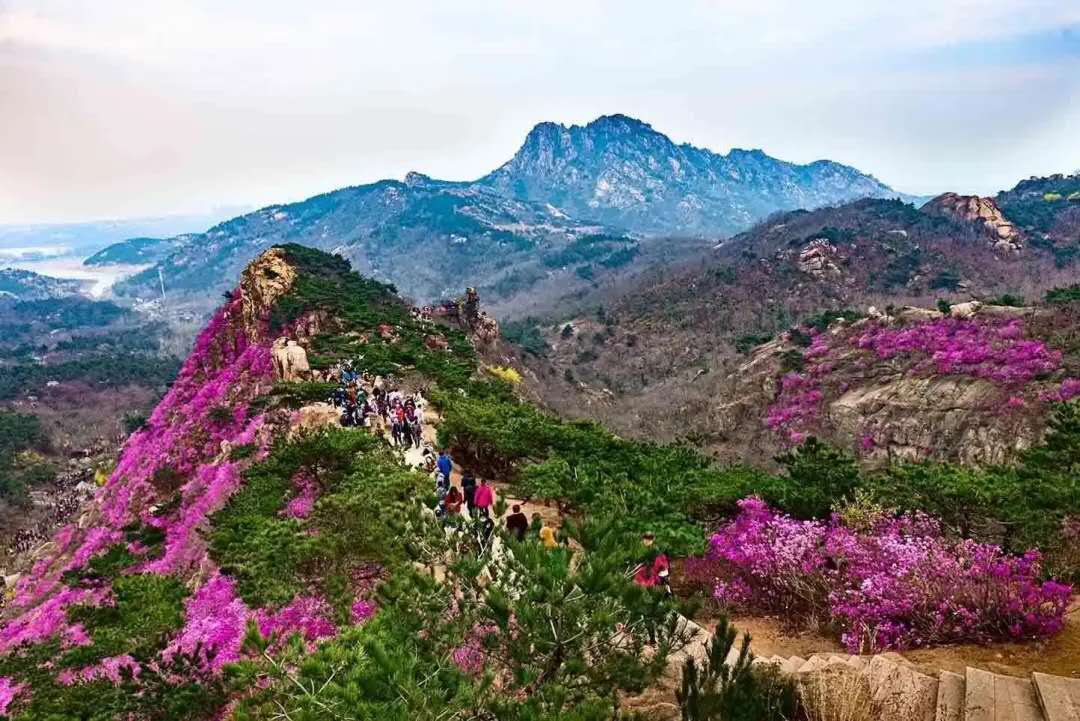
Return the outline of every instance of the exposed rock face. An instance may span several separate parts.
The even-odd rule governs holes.
[[[272,346],[272,358],[277,379],[288,382],[306,380],[310,379],[311,369],[307,357],[306,350],[295,341],[284,338],[278,338]]]
[[[1006,417],[995,414],[1000,405],[1000,391],[987,381],[961,377],[924,378],[897,373],[851,389],[826,406],[824,415],[837,440],[853,446],[865,437],[864,457],[877,461],[917,461],[940,456],[943,449],[948,449],[952,460],[976,464],[1003,463],[1037,440],[1041,428],[1036,419],[1020,414]]]
[[[339,425],[341,412],[329,403],[316,403],[299,408],[293,417],[289,430],[290,435],[309,433],[331,426]]]
[[[481,313],[472,328],[474,341],[481,347],[490,347],[496,342],[500,334],[500,329],[498,323],[493,317],[489,316],[485,313]]]
[[[904,308],[891,317],[879,315],[850,324],[836,324],[809,347],[800,347],[785,336],[758,347],[728,378],[707,414],[724,458],[758,463],[811,434],[850,451],[872,465],[898,461],[944,460],[980,465],[1008,463],[1021,451],[1037,443],[1044,434],[1049,407],[1068,372],[1062,368],[1012,382],[1004,381],[987,367],[975,372],[941,370],[946,356],[969,352],[957,341],[938,354],[912,340],[916,335],[904,336],[911,349],[878,355],[866,341],[883,327],[899,334],[922,328],[956,328],[959,339],[987,327],[986,345],[1015,342],[1018,355],[1043,347],[1039,337],[1027,335],[1024,329],[1041,325],[1034,309],[1008,308],[974,302],[953,306],[949,319],[937,311]],[[785,413],[806,419],[796,433],[786,433]],[[792,355],[803,355],[806,367],[793,371],[790,364]],[[1048,349],[1045,357],[1054,359],[1054,350]]]
[[[1006,218],[994,200],[990,198],[970,195],[960,195],[949,192],[934,198],[922,208],[924,212],[974,224],[990,237],[993,246],[997,249],[1008,252],[1017,252],[1023,248],[1023,237],[1021,231],[1010,221]]]
[[[248,265],[241,275],[242,309],[244,324],[250,339],[256,338],[262,321],[266,319],[270,309],[275,301],[290,290],[296,278],[296,271],[286,260],[285,252],[279,248],[271,248]]]
[[[826,239],[814,239],[803,248],[800,253],[798,263],[800,270],[820,280],[832,277],[838,277],[842,275],[841,269],[834,261],[837,255],[837,249]]]

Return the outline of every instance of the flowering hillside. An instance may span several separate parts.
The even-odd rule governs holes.
[[[353,274],[344,260],[292,244],[271,249],[253,263],[198,339],[177,380],[145,425],[129,438],[109,479],[77,524],[64,528],[20,580],[0,619],[0,718],[34,721],[326,719],[564,718],[564,708],[582,709],[581,719],[610,718],[612,699],[639,693],[657,678],[685,635],[674,626],[674,602],[639,587],[626,574],[630,532],[605,525],[563,529],[580,551],[554,550],[499,534],[501,544],[520,544],[496,557],[466,519],[439,521],[429,512],[435,497],[424,475],[404,465],[401,451],[365,427],[341,427],[322,402],[337,384],[325,382],[342,360],[428,394],[442,404],[480,399],[528,409],[513,393],[510,373],[480,374],[476,352],[461,328],[415,314],[389,287]],[[306,377],[284,381],[280,338],[302,342],[311,367]]]
[[[594,721],[630,718],[626,708],[656,686],[689,634],[677,621],[678,602],[641,568],[671,568],[661,557],[705,553],[723,572],[717,598],[751,607],[829,617],[853,649],[971,640],[1041,637],[1055,632],[1071,590],[1049,575],[1080,568],[1065,544],[1053,544],[1058,527],[1074,528],[1080,510],[1072,450],[1080,445],[1080,403],[1053,403],[1074,390],[1060,379],[1064,357],[1011,322],[976,328],[959,322],[905,328],[862,323],[858,335],[814,335],[799,354],[805,366],[783,388],[800,412],[777,411],[779,431],[800,432],[818,422],[818,405],[835,392],[827,365],[903,361],[929,374],[941,368],[1060,409],[1047,441],[1001,478],[919,466],[881,477],[862,477],[853,459],[810,440],[789,452],[784,477],[716,464],[694,449],[622,439],[597,424],[560,420],[518,397],[518,370],[461,325],[430,318],[399,300],[391,287],[355,275],[343,259],[292,245],[271,248],[253,263],[196,342],[176,381],[147,422],[128,439],[113,472],[80,518],[37,552],[0,616],[0,717],[21,721],[265,721],[498,719],[508,721]],[[405,447],[390,444],[373,418],[372,431],[324,402],[351,368],[393,384],[395,393],[422,391],[439,415],[438,438],[459,471],[513,484],[519,496],[556,502],[561,526],[537,516],[522,537],[506,532],[501,483],[497,502],[474,518],[448,513],[429,477],[405,464]],[[885,494],[898,488],[894,514],[860,530],[822,518],[852,490]],[[1007,527],[1008,543],[993,545],[963,539],[973,525]],[[1048,555],[1010,553],[1033,543]],[[934,523],[914,511],[924,507],[942,518]],[[749,496],[764,497],[782,511],[772,511]]]
[[[952,315],[912,308],[821,326],[798,326],[756,351],[752,360],[730,378],[737,393],[724,412],[725,417],[752,411],[752,404],[760,403],[762,441],[780,447],[797,445],[810,436],[823,438],[879,465],[890,461],[955,460],[982,465],[1014,461],[1020,452],[1040,441],[1054,405],[1080,395],[1080,360],[1075,339],[1079,327],[1073,303],[1020,308],[974,305],[974,310]],[[754,392],[764,373],[772,375]]]
[[[305,319],[294,312],[297,299],[314,281],[302,272],[289,305],[277,302],[260,306],[267,296],[254,272],[229,298],[199,336],[175,383],[143,426],[129,438],[108,481],[78,523],[63,528],[21,579],[6,605],[0,632],[0,716],[35,720],[59,713],[65,718],[201,718],[222,704],[227,696],[222,668],[244,656],[243,646],[251,628],[267,639],[295,634],[310,643],[338,634],[341,627],[365,622],[373,614],[372,581],[379,573],[376,537],[388,532],[378,521],[353,534],[318,534],[318,525],[347,509],[334,506],[336,485],[365,481],[373,503],[389,503],[415,489],[416,479],[369,435],[316,436],[297,443],[284,443],[293,413],[275,401],[275,375],[271,355],[273,336],[294,334]],[[289,261],[317,276],[319,259],[295,247]],[[304,564],[323,554],[332,561],[314,573]],[[398,302],[383,315],[404,318],[408,310]],[[328,553],[327,544],[349,545]]]

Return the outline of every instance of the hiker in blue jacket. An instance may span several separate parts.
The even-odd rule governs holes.
[[[446,450],[441,450],[437,462],[437,469],[448,479],[450,480],[453,463]]]

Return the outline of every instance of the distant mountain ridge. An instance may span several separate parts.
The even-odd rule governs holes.
[[[137,237],[150,237],[161,238],[204,229],[215,223],[251,209],[243,206],[219,207],[207,212],[155,217],[130,218],[66,223],[17,224],[0,224],[0,250],[9,249],[49,248],[53,250],[50,255],[66,254],[85,255],[94,253],[112,244],[122,243]]]
[[[583,126],[542,123],[534,127],[513,159],[477,182],[506,195],[551,204],[572,215],[643,233],[716,236],[740,231],[773,212],[798,208],[810,209],[866,197],[910,199],[871,176],[828,159],[800,165],[778,160],[759,150],[732,149],[726,156],[688,144],[678,144],[640,120],[617,114],[599,118]]]
[[[199,292],[221,287],[258,253],[275,243],[296,242],[344,255],[359,271],[396,284],[401,291],[418,300],[434,299],[467,283],[487,289],[491,298],[508,298],[544,283],[568,293],[614,270],[631,264],[653,236],[718,237],[744,228],[778,210],[833,204],[864,197],[896,197],[900,195],[873,177],[828,160],[800,166],[775,159],[760,151],[734,151],[725,156],[688,145],[677,145],[644,122],[615,114],[582,126],[536,125],[512,160],[475,182],[442,181],[412,172],[402,181],[389,180],[337,190],[287,205],[271,206],[220,224],[204,233],[180,236],[155,243],[140,239],[108,248],[103,257],[157,261],[172,290]],[[119,293],[149,294],[157,278],[156,266],[116,286]],[[88,262],[103,262],[101,254]]]

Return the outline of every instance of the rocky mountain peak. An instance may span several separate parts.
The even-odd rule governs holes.
[[[1018,252],[1023,246],[1023,237],[1019,228],[1006,218],[994,199],[972,195],[960,195],[949,191],[934,198],[921,209],[930,214],[948,218],[963,223],[969,223],[974,225],[988,236],[996,249],[1009,252]]]
[[[616,114],[600,116],[586,125],[585,129],[594,131],[613,132],[625,134],[644,133],[660,135],[651,125],[643,121],[624,114],[616,113]]]
[[[856,169],[823,160],[803,166],[775,159],[759,149],[733,150],[725,156],[687,144],[679,145],[644,121],[622,114],[604,115],[584,125],[537,124],[511,160],[477,182],[500,193],[524,200],[548,203],[579,218],[643,233],[662,234],[721,235],[745,229],[757,219],[777,210],[818,207],[865,197],[897,197],[889,187]]]
[[[260,321],[266,318],[276,301],[291,289],[296,279],[297,271],[288,261],[285,251],[279,246],[268,250],[249,264],[241,274],[240,283],[244,324],[248,337],[253,338],[260,333]]]
[[[410,187],[418,187],[428,185],[433,182],[433,179],[428,175],[415,171],[411,171],[406,174],[404,181],[405,184]]]

